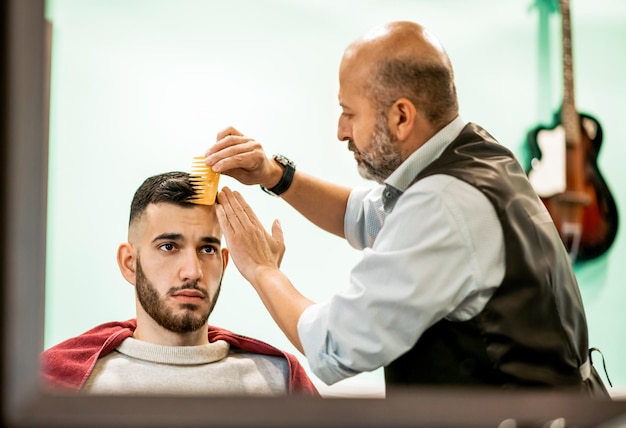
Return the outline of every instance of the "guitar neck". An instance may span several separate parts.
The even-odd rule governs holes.
[[[563,62],[563,100],[561,114],[561,120],[565,130],[566,145],[570,147],[577,146],[581,140],[581,132],[579,126],[579,116],[575,106],[574,89],[572,41],[569,0],[560,0],[560,4],[562,21],[562,40]]]

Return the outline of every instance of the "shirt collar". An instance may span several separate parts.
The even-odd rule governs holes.
[[[408,187],[416,176],[427,166],[440,156],[448,145],[460,134],[466,123],[460,115],[438,132],[412,154],[385,180],[385,184],[392,187],[400,193],[404,192]]]

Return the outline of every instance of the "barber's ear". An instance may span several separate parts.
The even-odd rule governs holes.
[[[417,114],[417,110],[412,102],[406,98],[398,98],[389,110],[389,128],[392,134],[394,134],[398,140],[403,141],[407,139],[412,132],[414,128]]]
[[[136,252],[134,248],[131,244],[126,242],[121,244],[118,248],[117,255],[117,259],[118,265],[123,276],[130,284],[135,285],[136,283]]]

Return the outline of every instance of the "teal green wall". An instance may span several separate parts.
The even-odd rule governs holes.
[[[46,13],[53,24],[53,40],[46,321],[46,347],[88,329],[97,323],[134,317],[134,290],[121,278],[115,259],[116,246],[125,239],[128,210],[133,192],[147,175],[175,169],[189,170],[192,156],[203,153],[220,129],[232,124],[264,143],[268,153],[281,152],[295,160],[300,169],[349,185],[364,185],[345,146],[336,140],[338,62],[347,44],[368,29],[384,21],[402,19],[419,21],[435,32],[446,47],[455,68],[461,111],[465,119],[481,124],[522,159],[526,159],[525,134],[538,123],[547,122],[561,99],[559,15],[553,15],[540,26],[540,15],[530,0],[387,0],[373,1],[309,0],[222,1],[164,0],[49,0]],[[572,0],[576,96],[579,109],[597,117],[606,132],[598,162],[622,213],[626,213],[626,169],[626,128],[623,123],[626,95],[626,3],[622,0]],[[322,300],[345,286],[350,268],[360,256],[337,238],[322,234],[278,200],[271,200],[256,187],[246,188],[224,177],[221,182],[242,191],[268,226],[275,217],[281,218],[288,245],[282,268],[303,293],[313,300]],[[613,385],[626,388],[626,225],[621,226],[617,240],[606,255],[576,269],[588,317],[591,345],[602,349]],[[252,289],[230,265],[211,323],[262,339],[297,354],[272,321]],[[322,390],[329,393],[382,392],[382,377],[380,369]]]

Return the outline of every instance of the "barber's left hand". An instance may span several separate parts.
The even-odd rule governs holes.
[[[268,234],[252,209],[247,203],[239,192],[233,191],[226,186],[218,194],[217,216],[226,240],[230,254],[236,266],[243,276],[254,286],[256,282],[256,276],[264,269],[279,269],[285,250],[282,230],[277,219],[272,223],[272,235]]]

